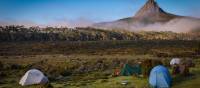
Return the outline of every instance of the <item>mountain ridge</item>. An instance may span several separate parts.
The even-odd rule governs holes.
[[[185,22],[185,20],[193,22],[194,21],[200,23],[200,19],[198,18],[189,17],[176,15],[171,13],[166,12],[161,8],[160,7],[155,0],[148,0],[145,4],[134,16],[120,19],[115,21],[109,22],[104,22],[93,24],[92,27],[106,29],[119,29],[136,30],[143,29],[143,27],[145,27],[154,24],[166,24],[171,23],[173,26],[172,22],[174,22],[175,25],[175,22],[179,23],[180,24],[181,22],[176,22],[178,21],[183,19]],[[199,27],[197,28],[190,27],[193,29],[200,29],[200,26],[196,25],[194,25]],[[174,29],[176,28],[173,28],[168,30],[174,31],[172,29],[176,30]],[[177,29],[180,31],[181,31],[181,29]],[[152,31],[150,28],[149,31]],[[187,22],[185,23],[189,23],[191,22]],[[144,29],[146,30],[148,31],[148,29]]]

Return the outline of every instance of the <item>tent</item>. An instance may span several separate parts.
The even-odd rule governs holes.
[[[129,76],[134,74],[137,75],[141,74],[141,67],[138,65],[133,66],[133,67],[127,64],[125,64],[120,73],[120,75],[125,76]]]
[[[181,60],[178,58],[174,58],[170,61],[170,65],[180,64]]]
[[[23,77],[21,79],[19,83],[19,84],[23,86],[37,84],[44,84],[48,83],[48,78],[45,76],[44,75],[42,72],[36,69],[30,69],[32,70],[27,71]]]
[[[154,88],[170,88],[171,82],[171,77],[169,72],[167,68],[161,65],[159,65],[155,67],[151,70],[149,78],[149,81],[150,85]]]

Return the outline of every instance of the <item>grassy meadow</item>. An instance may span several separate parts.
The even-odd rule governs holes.
[[[179,57],[183,59],[191,58],[195,61],[196,66],[190,69],[192,76],[186,77],[176,76],[178,77],[173,77],[173,83],[172,88],[198,88],[200,81],[200,59],[199,55],[200,47],[200,41],[168,40],[140,40],[136,41],[88,41],[66,42],[0,42],[0,88],[41,88],[45,87],[54,88],[149,88],[148,79],[144,77],[126,76],[113,77],[114,69],[118,67],[123,63],[127,63],[133,65],[139,61],[147,59],[153,59],[162,61],[164,65],[168,67],[171,70],[169,66],[169,61],[174,57]],[[18,84],[21,77],[31,68],[36,68],[40,70],[48,77],[50,81],[49,85],[43,86],[39,85],[27,86],[23,87]],[[122,85],[121,82],[126,80],[129,83],[126,85]]]

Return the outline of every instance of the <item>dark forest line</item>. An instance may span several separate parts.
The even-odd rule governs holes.
[[[36,27],[29,27],[29,28],[22,26],[17,26],[11,25],[13,26],[0,26],[0,40],[1,42],[14,41],[98,41],[103,40],[101,41],[114,40],[200,40],[200,33],[196,32],[186,33],[176,33],[168,31],[163,32],[143,31],[139,32],[135,32],[124,30],[114,29],[110,30],[106,30],[93,28],[87,27],[83,28],[83,27],[72,28],[62,27],[64,28],[48,27],[44,28]]]

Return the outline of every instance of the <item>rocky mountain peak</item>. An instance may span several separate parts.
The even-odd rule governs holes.
[[[170,14],[166,12],[162,9],[161,9],[155,0],[148,0],[144,6],[135,14],[134,18],[149,20],[154,21],[167,21],[175,17],[175,15],[171,14]]]
[[[115,21],[109,22],[103,22],[92,25],[96,28],[109,29],[123,29],[137,31],[143,30],[144,31],[165,31],[182,32],[187,32],[192,30],[199,31],[200,27],[199,28],[200,20],[200,19],[195,18],[191,17],[181,16],[176,15],[166,12],[161,8],[160,7],[156,1],[157,0],[148,0],[144,6],[135,14],[135,16],[124,18]]]

